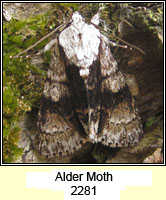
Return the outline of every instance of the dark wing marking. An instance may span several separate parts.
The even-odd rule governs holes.
[[[100,49],[100,66],[101,74],[100,78],[101,88],[100,92],[96,94],[101,98],[97,101],[101,103],[99,108],[100,110],[100,119],[98,125],[98,129],[96,125],[96,120],[90,119],[91,127],[90,131],[89,136],[93,142],[101,142],[106,145],[112,147],[118,147],[132,145],[136,144],[139,140],[140,136],[143,134],[141,121],[138,112],[137,108],[135,106],[134,100],[130,93],[123,75],[118,69],[117,64],[108,47],[103,37]],[[91,110],[90,116],[93,116],[92,112],[97,113],[95,106],[94,108],[90,106]]]
[[[45,83],[43,92],[43,96],[40,109],[38,116],[38,124],[37,122],[38,129],[36,137],[36,146],[39,152],[46,157],[50,158],[58,156],[72,154],[76,150],[80,149],[85,140],[85,136],[83,132],[81,136],[81,132],[83,131],[79,125],[79,121],[75,112],[73,108],[72,100],[70,94],[68,84],[68,80],[66,74],[66,70],[65,65],[63,59],[60,54],[59,47],[58,43],[56,43],[53,54],[52,61],[50,68],[48,71],[48,77]]]

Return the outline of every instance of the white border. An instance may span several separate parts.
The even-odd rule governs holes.
[[[26,3],[41,3],[65,3],[88,3],[86,2],[95,3],[110,3],[108,2],[115,3],[155,3],[154,1],[131,1],[127,2],[121,1],[81,1],[45,1],[47,2],[39,1],[1,1],[1,110],[2,112],[3,110],[2,106],[3,104],[2,99],[3,93],[2,72],[3,72],[2,65],[3,67],[2,60],[3,57],[2,52],[2,38],[3,32],[2,34],[3,26],[2,28],[3,20],[3,3]],[[164,163],[162,164],[150,164],[152,163],[146,164],[55,164],[45,164],[47,163],[41,164],[40,163],[38,164],[29,163],[23,164],[25,163],[16,164],[18,163],[4,164],[2,162],[2,137],[2,130],[3,132],[2,123],[3,115],[1,111],[1,160],[1,161],[0,165],[5,166],[165,166],[165,145],[164,145],[164,150],[163,148],[164,154]],[[156,3],[160,3],[164,3],[164,8],[163,6],[164,12],[164,17],[163,15],[164,23],[163,43],[164,45],[164,67],[163,65],[164,71],[164,98],[163,96],[164,104],[164,139],[163,137],[164,144],[165,144],[165,1],[156,1]]]

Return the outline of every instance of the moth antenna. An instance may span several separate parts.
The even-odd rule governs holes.
[[[111,33],[109,33],[103,29],[101,28],[97,25],[92,22],[90,23],[100,30],[105,33],[110,37],[113,37],[127,45],[137,50],[143,54],[145,54],[145,52],[143,50],[136,46],[126,41],[115,35]]]
[[[61,28],[63,29],[67,26],[65,25],[68,25],[71,21],[72,20],[68,21],[60,25],[51,32],[42,38],[34,44],[30,46],[26,49],[19,53],[15,56],[11,57],[13,58],[17,58],[21,55],[27,52],[32,49],[36,46],[41,42],[55,33]]]

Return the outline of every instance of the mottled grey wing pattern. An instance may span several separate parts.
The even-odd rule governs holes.
[[[37,125],[38,129],[36,137],[36,146],[39,152],[44,156],[50,158],[58,156],[64,156],[72,153],[81,148],[81,147],[85,140],[85,134],[83,129],[80,125],[80,123],[74,110],[70,93],[68,85],[69,83],[67,78],[65,65],[64,60],[60,53],[58,41],[53,49],[52,58],[50,67],[47,74],[47,79],[44,86],[42,101],[38,115],[38,121]]]
[[[41,154],[47,157],[53,157],[70,154],[79,149],[83,143],[89,140],[94,143],[99,142],[111,147],[118,147],[132,145],[137,143],[142,132],[142,127],[140,118],[137,110],[135,106],[133,98],[130,93],[123,75],[117,67],[117,63],[111,53],[106,38],[93,25],[89,25],[85,23],[83,18],[77,12],[73,14],[71,25],[61,32],[58,39],[53,56],[51,65],[48,71],[48,77],[44,87],[42,103],[39,113],[38,128],[36,144],[38,149]]]
[[[102,37],[99,56],[100,64],[100,77],[99,81],[100,89],[98,103],[97,109],[90,106],[89,119],[90,124],[89,125],[90,129],[89,136],[93,142],[100,142],[107,146],[114,147],[118,147],[134,145],[139,142],[140,135],[143,134],[141,121],[138,112],[137,108],[135,106],[134,100],[129,90],[124,77],[122,73],[118,69],[116,60],[114,58],[111,53],[106,40]],[[96,118],[100,118],[97,126],[93,119],[96,114],[101,117]],[[93,92],[89,90],[89,93]]]

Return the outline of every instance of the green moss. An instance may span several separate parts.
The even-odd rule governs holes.
[[[3,27],[3,163],[9,163],[13,162],[21,155],[22,151],[18,146],[19,135],[21,130],[19,127],[19,123],[22,119],[24,114],[28,111],[30,111],[32,107],[38,107],[42,93],[42,89],[46,75],[46,69],[40,69],[33,65],[31,65],[29,60],[24,58],[16,58],[14,59],[10,57],[17,54],[31,45],[48,32],[47,28],[47,24],[51,17],[46,15],[44,16],[38,16],[21,21],[17,21],[13,19],[9,22],[4,22]],[[49,41],[44,41],[36,48],[41,48]],[[37,76],[40,80],[40,82],[33,79],[34,76]]]
[[[132,16],[133,21],[137,28],[144,30],[145,32],[148,31],[154,31],[158,30],[159,27],[162,28],[162,23],[163,25],[162,19],[163,21],[163,16],[162,5],[160,4],[157,5],[159,6],[158,10],[156,10],[156,6],[153,7],[155,8],[150,8],[144,7],[147,9],[139,9],[135,8],[133,11],[133,18]],[[159,9],[160,11],[159,13],[158,11]]]
[[[79,4],[77,3],[59,3],[59,5],[65,8],[71,7],[75,10],[78,10],[79,8]]]
[[[146,123],[146,127],[150,127],[159,122],[159,119],[155,117],[150,117],[152,118],[147,119]]]

